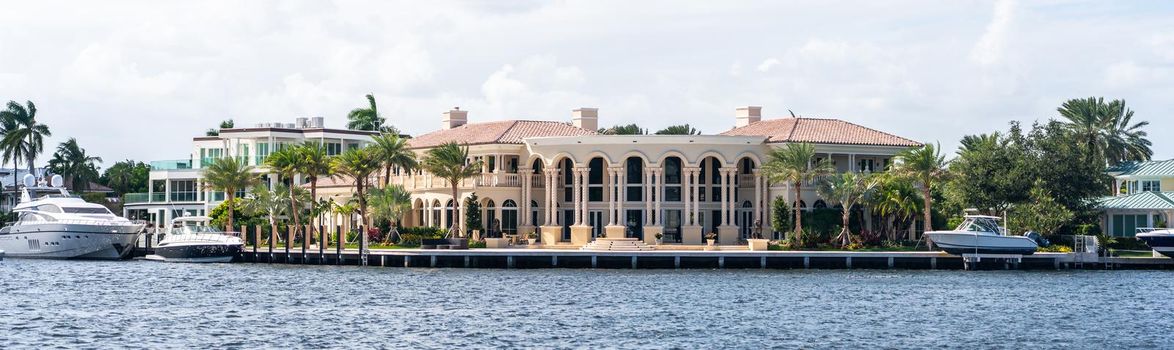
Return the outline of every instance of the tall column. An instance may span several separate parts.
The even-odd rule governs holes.
[[[626,194],[627,190],[626,177],[627,172],[624,165],[617,170],[618,174],[617,207],[617,224],[620,225],[626,226],[626,213],[624,209],[624,202],[627,198]]]
[[[762,203],[763,194],[762,193],[762,175],[760,169],[753,169],[754,179],[754,203],[752,207],[754,211],[753,217],[755,221],[761,222],[762,218],[761,214]]]
[[[714,221],[720,226],[726,224],[726,220],[728,207],[726,202],[728,193],[726,173],[724,168],[719,168],[719,183],[718,183],[721,193],[719,203],[721,216]]]
[[[572,168],[572,196],[573,220],[572,225],[581,225],[581,212],[580,199],[581,195],[580,186],[580,178],[579,176],[580,172],[578,168]]]
[[[645,202],[644,223],[645,226],[649,226],[653,225],[652,220],[653,219],[652,212],[653,208],[652,193],[652,168],[646,167],[644,169],[643,189],[644,191],[642,198]]]
[[[582,168],[580,174],[580,182],[581,186],[580,195],[581,211],[580,209],[581,223],[583,225],[588,225],[589,223],[588,213],[589,193],[589,168]]]
[[[692,184],[693,182],[692,191],[692,202],[693,200],[692,209],[692,225],[700,225],[700,212],[699,208],[700,200],[700,180],[701,172],[700,168],[696,168],[691,172]]]
[[[727,169],[728,183],[728,210],[727,225],[734,225],[737,205],[737,198],[736,194],[737,188],[737,178],[736,180],[737,173],[736,169]]]
[[[608,167],[607,169],[607,181],[606,183],[608,199],[608,219],[607,226],[613,226],[616,224],[616,188],[615,184],[617,176],[616,171],[612,168]]]
[[[520,183],[520,196],[522,203],[518,203],[518,213],[522,226],[531,226],[531,209],[530,202],[531,194],[530,189],[531,185],[530,180],[530,176],[531,170],[527,169],[520,169],[518,175],[517,173]]]
[[[682,189],[681,193],[683,202],[682,219],[682,225],[685,226],[691,225],[691,212],[690,208],[692,199],[691,198],[691,168],[684,168],[682,171]]]
[[[664,222],[663,218],[664,214],[662,210],[662,205],[665,200],[665,195],[664,172],[663,168],[657,168],[654,173],[654,180],[656,191],[656,198],[654,211],[655,213],[655,221],[657,226],[663,226]]]

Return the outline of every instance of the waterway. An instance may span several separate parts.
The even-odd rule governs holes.
[[[906,348],[1160,348],[1173,346],[1174,312],[1169,307],[1174,275],[1166,271],[973,271],[859,270],[517,270],[376,268],[250,264],[179,265],[145,261],[95,262],[8,259],[0,262],[0,348],[100,348],[123,347],[168,348],[490,348],[763,348],[767,347]]]

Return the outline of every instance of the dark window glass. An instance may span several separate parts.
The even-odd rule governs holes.
[[[632,184],[641,184],[643,180],[643,163],[642,159],[636,157],[632,157],[627,159],[626,163],[627,179],[627,183]]]
[[[590,187],[588,190],[588,201],[595,202],[599,202],[603,201],[603,188],[599,187]]]
[[[626,198],[627,201],[642,201],[642,187],[636,186],[629,186],[627,191]]]
[[[602,184],[604,175],[603,171],[604,167],[604,162],[602,158],[595,158],[590,161],[589,166],[589,177],[588,175],[589,184]]]
[[[666,159],[665,170],[665,184],[682,184],[681,171],[681,160],[675,157],[671,157]]]
[[[670,186],[665,188],[665,201],[670,202],[677,202],[681,201],[681,188],[674,186]]]

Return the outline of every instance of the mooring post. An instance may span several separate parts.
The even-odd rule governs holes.
[[[404,262],[403,266],[406,268],[407,267],[411,267],[411,257],[413,257],[409,255],[405,255],[404,258]]]
[[[592,268],[597,268],[598,264],[597,263],[597,256],[592,256],[591,259],[591,264]]]
[[[763,257],[760,257],[760,269],[765,269],[767,265],[767,260],[765,256],[761,256]]]
[[[894,267],[894,257],[891,256],[887,258],[887,265],[889,269],[895,268]]]
[[[464,262],[464,266],[465,268],[469,268],[470,266],[470,256],[467,255],[463,257]]]
[[[718,259],[718,267],[719,269],[723,269],[725,264],[725,261],[724,256],[719,256]]]
[[[252,249],[254,254],[254,262],[256,262],[256,258],[258,251],[259,238],[261,231],[261,227],[262,226],[259,225],[255,226],[254,236],[253,234],[252,238],[253,245]]]
[[[511,269],[515,267],[515,260],[514,256],[507,256],[507,268]]]
[[[679,269],[680,269],[681,265],[681,260],[680,256],[674,256],[674,268]]]
[[[552,267],[557,267],[558,265],[558,257],[557,255],[553,255],[551,256],[552,260],[551,261]]]
[[[305,264],[307,259],[308,247],[313,236],[311,235],[309,230],[310,226],[309,224],[304,224],[302,228],[303,229],[302,234],[301,255],[301,264]]]
[[[435,268],[437,264],[437,256],[435,255],[431,255],[430,258],[430,267]]]
[[[291,256],[292,243],[294,234],[295,226],[287,227],[287,232],[284,246],[285,254],[285,263],[289,265],[292,255]]]
[[[931,269],[937,269],[937,258],[935,257],[931,257],[930,261]]]
[[[317,227],[319,235],[319,265],[324,264],[325,259],[325,255],[327,243],[327,237],[325,227],[318,225]]]
[[[335,247],[336,249],[336,264],[342,265],[343,250],[344,244],[343,239],[343,235],[341,226],[335,225],[334,227],[336,239]]]
[[[633,269],[637,269],[637,256],[632,256],[631,259],[631,268]]]
[[[851,269],[852,267],[852,258],[853,257],[850,256],[846,257],[846,267],[847,269]]]
[[[804,266],[805,269],[810,268],[810,257],[808,256],[804,256],[803,260]]]
[[[274,230],[269,233],[268,239],[268,246],[269,258],[267,263],[272,263],[275,257],[275,252],[276,238],[277,232]]]

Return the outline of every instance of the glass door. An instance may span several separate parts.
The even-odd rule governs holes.
[[[604,232],[603,211],[589,211],[588,214],[589,224],[592,228],[592,237],[604,237]]]

